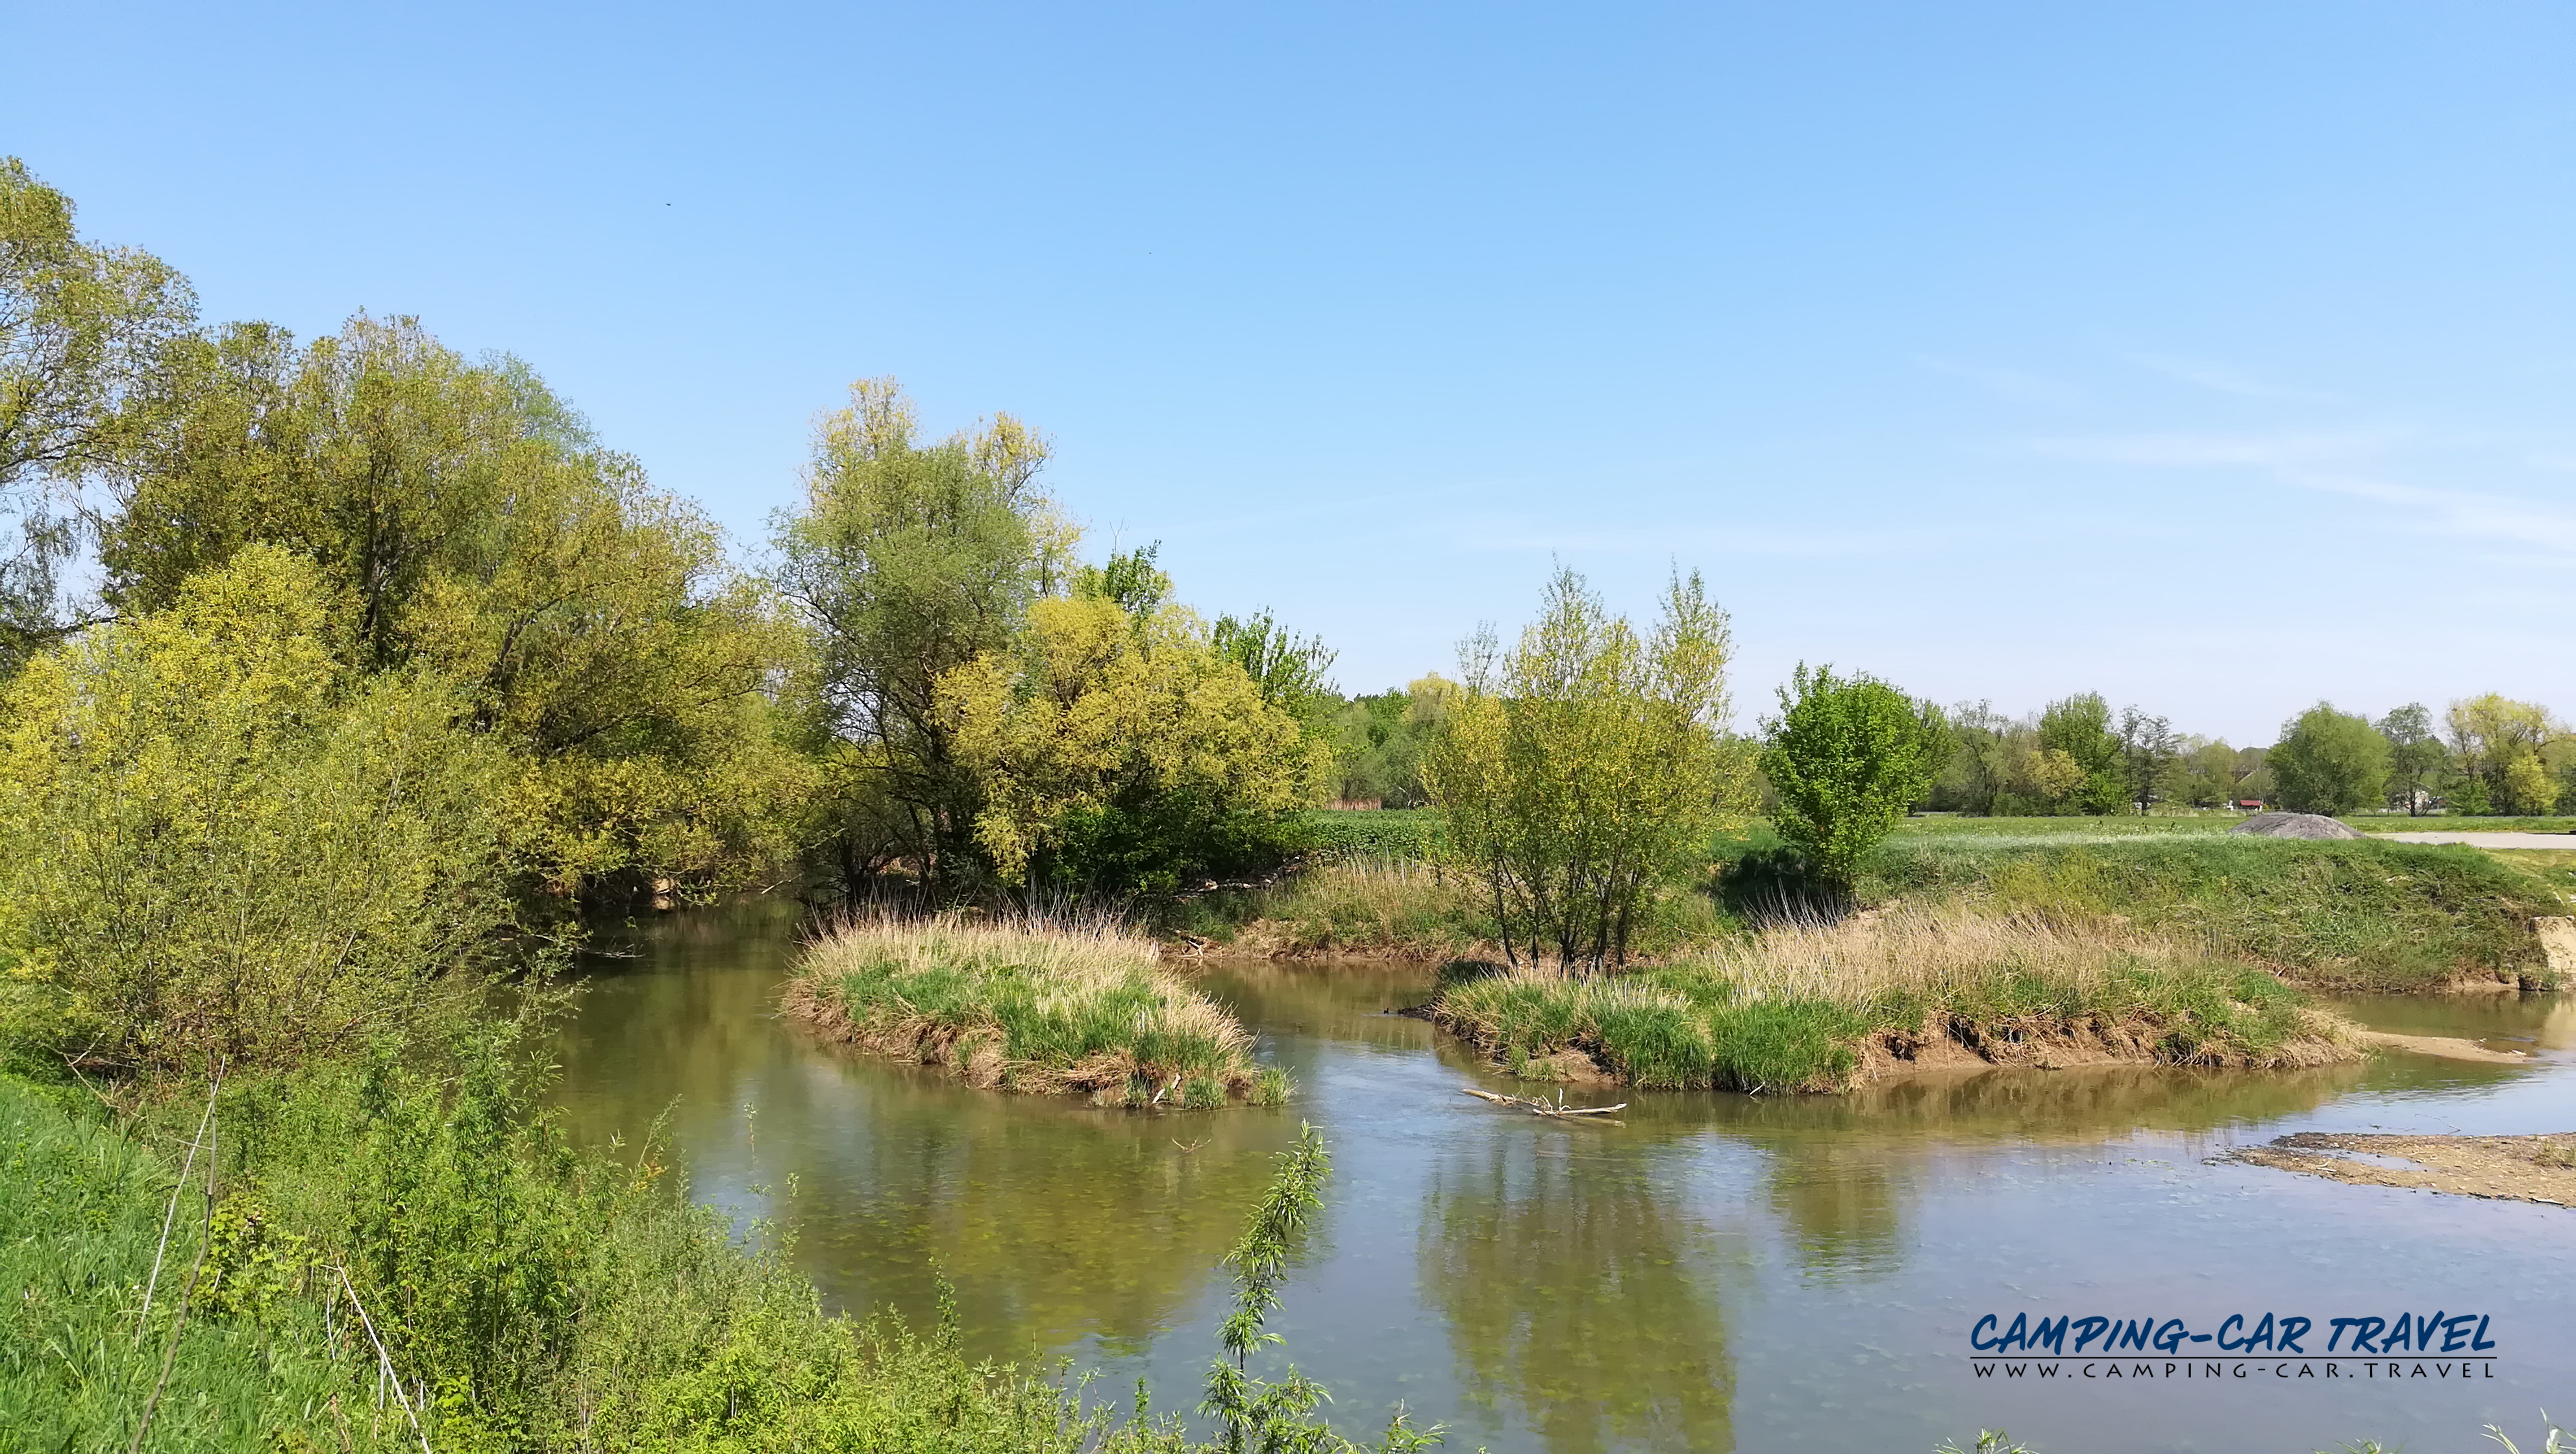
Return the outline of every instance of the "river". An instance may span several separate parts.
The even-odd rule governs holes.
[[[1887,1083],[1845,1098],[1636,1093],[1620,1127],[1547,1122],[1459,1095],[1464,1084],[1512,1088],[1424,1022],[1387,1013],[1426,997],[1427,974],[1365,964],[1212,964],[1201,986],[1234,1008],[1299,1088],[1286,1108],[1139,1114],[967,1090],[932,1074],[818,1045],[771,1008],[796,939],[790,906],[758,904],[663,917],[637,934],[628,958],[599,961],[561,1045],[557,1099],[577,1137],[631,1139],[659,1118],[700,1199],[782,1236],[833,1306],[934,1316],[934,1268],[954,1285],[969,1343],[979,1353],[1100,1372],[1094,1394],[1123,1399],[1141,1376],[1165,1410],[1194,1406],[1228,1288],[1216,1264],[1301,1119],[1321,1128],[1336,1168],[1312,1247],[1272,1323],[1296,1365],[1331,1388],[1346,1432],[1373,1431],[1399,1400],[1463,1451],[1865,1450],[1912,1454],[2001,1425],[2046,1453],[2311,1451],[2370,1437],[2423,1454],[2483,1447],[2481,1423],[2532,1434],[2540,1407],[2576,1415],[2576,1211],[2334,1183],[2208,1160],[2235,1144],[2306,1129],[2517,1133],[2576,1129],[2576,1007],[2552,999],[2347,1001],[2365,1024],[2540,1051],[2532,1067],[2474,1065],[2399,1055],[2304,1072],[2015,1071]],[[2407,1311],[2487,1314],[2493,1361],[2392,1381],[2275,1356],[2179,1355],[2177,1377],[2109,1377],[2087,1362],[1978,1377],[1968,1340],[1981,1314],[2181,1319],[2195,1332],[2273,1312],[2326,1320]]]

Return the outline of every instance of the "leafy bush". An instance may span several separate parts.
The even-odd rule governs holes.
[[[1938,708],[1912,700],[1893,687],[1867,675],[1838,680],[1827,666],[1810,670],[1802,663],[1780,695],[1781,716],[1768,724],[1770,740],[1760,765],[1779,802],[1772,825],[1829,883],[1848,884],[1861,859],[1928,791],[1951,747],[1951,738]]]
[[[252,546],[225,568],[193,579],[170,611],[99,629],[32,663],[9,690],[10,732],[0,746],[0,951],[9,959],[7,1002],[15,1034],[120,1070],[164,1070],[224,1056],[236,1065],[292,1063],[345,1052],[380,1034],[424,1034],[474,1013],[495,935],[513,920],[503,802],[513,774],[499,748],[452,725],[464,703],[436,680],[398,674],[353,679],[334,666],[320,580],[309,565],[278,550]]]
[[[1194,615],[1146,600],[1134,614],[1106,594],[1034,602],[1020,655],[988,654],[941,676],[937,693],[960,761],[977,775],[984,801],[976,817],[976,836],[1006,882],[1036,882],[1071,890],[1167,894],[1273,866],[1291,850],[1296,813],[1319,797],[1330,770],[1330,752],[1269,701],[1239,665],[1216,654]]]
[[[1506,654],[1488,631],[1464,648],[1467,682],[1455,709],[1433,741],[1425,773],[1434,800],[1446,813],[1454,862],[1494,905],[1506,957],[1596,969],[1626,962],[1635,933],[1664,889],[1697,878],[1712,834],[1750,799],[1746,762],[1721,735],[1730,640],[1725,613],[1708,601],[1697,575],[1668,582],[1660,618],[1647,633],[1611,613],[1577,574],[1563,569],[1550,581],[1543,611]]]
[[[1300,846],[1324,856],[1359,854],[1386,859],[1431,859],[1445,846],[1446,816],[1433,809],[1399,810],[1392,809],[1364,810],[1313,809],[1300,815],[1295,827]]]

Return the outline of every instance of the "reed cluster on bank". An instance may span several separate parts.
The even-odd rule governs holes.
[[[1903,1064],[2120,1062],[2278,1067],[2350,1058],[2339,1022],[2305,1007],[2301,995],[2259,969],[2213,957],[2201,946],[2148,934],[2112,920],[2062,921],[1955,906],[1902,907],[1831,922],[1790,923],[1714,942],[1692,954],[1626,972],[1579,977],[1543,968],[1453,976],[1433,1004],[1434,1017],[1523,1074],[1552,1078],[1598,1065],[1619,1081],[1643,1087],[1830,1091]]]
[[[1229,1012],[1192,989],[1161,962],[1159,944],[1110,917],[981,919],[950,914],[921,917],[877,916],[846,921],[808,946],[782,998],[785,1009],[829,1035],[875,1052],[940,1067],[981,1088],[1048,1094],[1081,1094],[1102,1105],[1210,1107],[1241,1099],[1275,1105],[1287,1093],[1283,1075],[1254,1061],[1249,1034]]]

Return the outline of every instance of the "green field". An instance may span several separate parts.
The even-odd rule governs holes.
[[[2365,833],[2454,832],[2576,833],[2576,817],[2520,817],[2357,815],[2340,820]]]

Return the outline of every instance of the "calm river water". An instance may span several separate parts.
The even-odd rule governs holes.
[[[1215,965],[1203,977],[1300,1087],[1286,1109],[1136,1115],[989,1094],[815,1044],[771,1013],[797,925],[786,905],[664,918],[597,973],[563,1045],[559,1099],[580,1136],[635,1135],[661,1115],[700,1199],[792,1231],[796,1257],[836,1306],[932,1317],[934,1264],[956,1287],[968,1336],[985,1353],[1101,1371],[1095,1392],[1120,1397],[1142,1376],[1162,1409],[1194,1406],[1226,1289],[1216,1265],[1301,1118],[1321,1127],[1336,1165],[1316,1243],[1274,1322],[1288,1357],[1334,1390],[1345,1430],[1374,1429],[1396,1402],[1451,1426],[1450,1448],[1510,1451],[1928,1450],[1998,1424],[2050,1454],[2164,1450],[2304,1452],[2367,1436],[2423,1454],[2487,1448],[2479,1424],[2532,1434],[2541,1406],[2576,1415],[2576,1211],[2331,1183],[2207,1160],[2231,1145],[2301,1129],[2529,1132],[2576,1128],[2576,1008],[2551,1001],[2353,1001],[2346,1009],[2382,1029],[2471,1035],[2544,1053],[2529,1069],[2382,1056],[2366,1065],[2296,1073],[2009,1072],[1892,1084],[1844,1099],[1638,1094],[1621,1127],[1543,1123],[1457,1094],[1463,1084],[1501,1085],[1426,1023],[1386,1013],[1425,997],[1425,975],[1357,965]],[[2204,1332],[2229,1315],[2391,1316],[2400,1311],[2489,1314],[2495,1361],[2446,1380],[2296,1376],[2294,1363],[2256,1356],[2242,1378],[1977,1378],[1967,1339],[1982,1313],[2177,1318]]]

